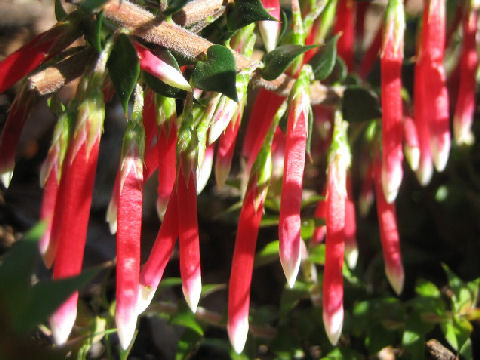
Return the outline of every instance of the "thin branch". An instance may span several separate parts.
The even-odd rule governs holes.
[[[188,3],[177,13],[172,17],[175,23],[183,27],[187,28],[196,33],[220,17],[224,13],[226,8],[223,4],[223,0],[195,0]]]
[[[344,86],[338,86],[328,87],[319,83],[319,81],[315,81],[310,85],[311,101],[312,105],[324,104],[325,105],[338,104],[343,95],[344,90]],[[257,74],[257,75],[253,77],[251,82],[254,87],[261,87],[273,91],[282,96],[288,96],[288,95],[296,79],[284,74],[280,75],[277,79],[269,81],[262,78]]]
[[[104,6],[104,14],[106,18],[131,31],[133,35],[138,37],[149,43],[156,44],[180,53],[189,58],[200,58],[206,55],[208,48],[213,44],[209,41],[175,24],[157,18],[149,12],[125,0],[109,0]],[[239,54],[233,51],[238,70],[257,67],[258,63],[250,60]]]
[[[78,52],[54,65],[48,67],[28,77],[27,82],[28,88],[41,96],[47,95],[55,92],[63,86],[81,75],[89,64],[95,59],[95,52],[89,48]]]

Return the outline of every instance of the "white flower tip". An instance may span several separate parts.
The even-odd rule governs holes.
[[[122,317],[116,317],[117,334],[118,335],[121,347],[123,350],[127,350],[134,336],[136,328],[136,323],[137,317],[136,313],[131,315],[126,317],[128,318]]]
[[[442,172],[445,168],[448,160],[450,149],[450,142],[449,138],[443,141],[439,145],[438,141],[434,141],[431,145],[432,156],[434,165],[437,171]]]
[[[358,258],[358,248],[355,246],[346,246],[345,249],[345,257],[347,264],[350,269],[354,269],[356,267]]]
[[[393,289],[398,296],[402,293],[404,284],[404,273],[403,268],[401,268],[397,270],[385,267],[385,271],[386,275]]]
[[[60,311],[59,313],[55,313],[50,319],[50,325],[55,343],[57,346],[61,346],[65,344],[68,339],[75,322],[76,316],[76,308],[71,311]]]
[[[195,313],[200,299],[202,284],[201,286],[201,281],[200,274],[193,279],[193,280],[189,281],[189,285],[188,290],[185,285],[182,285],[182,289],[184,294],[185,299],[189,307],[193,313]]]
[[[384,194],[386,200],[389,204],[393,203],[397,196],[401,182],[402,178],[401,168],[395,174],[391,174],[389,177],[387,173],[382,167],[382,186]]]
[[[197,188],[197,194],[200,194],[203,190],[207,184],[212,170],[213,164],[213,154],[211,155],[206,153],[206,155],[200,167],[197,171],[197,180],[196,184]]]
[[[300,254],[294,258],[286,259],[282,259],[281,263],[284,273],[286,277],[289,288],[293,288],[294,285],[299,271],[301,256],[300,258]]]
[[[188,82],[183,76],[181,72],[172,67],[168,69],[171,71],[166,72],[165,77],[160,79],[162,80],[167,84],[180,89],[190,92],[192,91],[192,88]]]
[[[159,218],[162,222],[167,208],[168,202],[168,198],[166,199],[159,197],[157,198],[156,207],[157,214]]]
[[[421,164],[416,172],[417,178],[421,185],[424,186],[428,185],[432,177],[433,173],[433,166],[431,162],[427,161],[423,164]]]
[[[117,230],[117,208],[118,207],[110,205],[113,204],[110,202],[109,206],[108,206],[106,214],[105,219],[108,224],[110,232],[112,235],[116,234]]]
[[[246,343],[249,328],[248,317],[245,317],[235,323],[237,324],[233,325],[233,326],[229,324],[228,329],[228,335],[233,348],[236,353],[239,354],[242,352]]]
[[[137,301],[137,313],[140,314],[144,312],[147,309],[151,302],[153,298],[156,291],[156,289],[154,289],[148,286],[140,284],[139,287],[139,293]]]
[[[263,42],[268,53],[269,52],[275,49],[277,45],[279,33],[280,23],[276,21],[259,21],[259,28]]]
[[[336,345],[338,342],[342,332],[343,320],[344,315],[343,311],[343,307],[341,307],[331,314],[327,314],[324,310],[323,315],[323,319],[326,333],[328,338],[332,345]]]
[[[7,188],[8,188],[10,184],[13,177],[13,168],[3,171],[0,175],[0,180],[6,189]]]
[[[454,135],[455,141],[457,145],[472,145],[474,142],[474,136],[470,128],[471,127],[460,123],[460,120],[457,120],[457,118],[454,118]]]
[[[417,147],[413,147],[405,146],[404,150],[405,154],[405,156],[410,167],[413,171],[417,171],[419,166],[420,160],[420,149]]]

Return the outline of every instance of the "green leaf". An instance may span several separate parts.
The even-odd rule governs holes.
[[[315,222],[313,218],[304,218],[302,219],[301,228],[301,235],[302,239],[310,239],[313,235],[315,228]]]
[[[106,0],[85,0],[80,4],[80,8],[86,11],[92,11],[98,8],[108,1]]]
[[[18,318],[14,320],[14,328],[20,331],[26,332],[31,330],[35,326],[44,321],[74,292],[92,280],[99,272],[102,268],[93,268],[87,270],[76,276],[62,279],[43,281],[32,287],[28,298],[28,302],[22,313]]]
[[[66,16],[67,15],[60,0],[55,0],[55,15],[57,22],[62,21]]]
[[[264,20],[278,21],[268,13],[263,6],[260,0],[236,0],[232,6],[228,9],[227,18],[227,23],[230,30],[234,31],[250,24],[251,23]]]
[[[290,64],[299,56],[309,50],[320,45],[313,45],[305,46],[289,44],[287,45],[283,45],[264,55],[263,60],[265,66],[262,70],[262,77],[267,80],[274,80],[287,69]]]
[[[235,60],[231,51],[224,46],[218,45],[212,45],[207,52],[207,57],[206,61],[198,61],[192,75],[192,79],[194,86],[203,90],[220,92],[228,96],[233,100],[238,101],[236,87],[236,69]]]
[[[336,61],[337,55],[336,46],[339,35],[337,34],[325,44],[325,46],[321,47],[315,55],[310,59],[309,63],[312,67],[314,74],[315,80],[324,80],[330,75],[334,68]]]
[[[313,111],[311,106],[309,106],[308,123],[307,139],[306,144],[306,153],[311,162],[312,159],[311,156],[312,133],[313,129],[314,116]]]
[[[281,8],[280,10],[281,16],[281,26],[278,39],[278,43],[280,44],[287,31],[289,28],[290,22],[287,14],[284,9]]]
[[[117,36],[107,64],[110,76],[121,103],[126,114],[128,111],[128,102],[137,82],[140,72],[140,67],[138,58],[135,49],[130,41],[129,37],[125,34],[121,34]]]
[[[436,286],[436,285],[428,281],[421,279],[420,278],[417,282],[415,289],[417,294],[420,296],[427,297],[432,297],[437,298],[441,295],[439,290]]]
[[[302,209],[303,209],[313,204],[317,204],[320,200],[325,200],[325,198],[324,196],[319,194],[309,196],[307,199],[302,200],[302,206],[301,204]]]
[[[325,249],[325,244],[319,244],[309,249],[308,256],[308,260],[316,264],[323,265],[325,262],[325,253],[326,247]]]
[[[279,248],[279,240],[276,240],[269,243],[259,252],[257,254],[255,258],[255,267],[258,267],[272,262],[277,260],[279,255],[278,256]]]
[[[203,298],[215,292],[226,289],[227,288],[226,284],[208,284],[202,286],[201,294],[201,298]]]
[[[274,226],[278,225],[279,221],[279,216],[277,215],[264,215],[262,218],[260,225],[262,227]]]
[[[181,360],[188,359],[194,351],[202,337],[198,332],[188,329],[182,334],[177,345],[177,349],[175,357],[175,360]]]
[[[168,0],[168,6],[166,10],[162,13],[166,16],[170,16],[174,14],[183,8],[183,6],[190,0]]]
[[[325,82],[329,84],[339,84],[343,83],[346,78],[348,74],[348,70],[344,61],[338,56],[336,56],[336,59],[334,67],[331,73],[327,79],[325,79]]]
[[[84,33],[86,39],[93,48],[98,52],[102,52],[102,47],[101,34],[103,23],[103,11],[96,15],[96,20],[94,21],[90,16],[86,16],[82,21],[82,25]]]
[[[168,278],[164,278],[160,283],[159,287],[164,288],[169,288],[174,286],[178,286],[182,284],[181,278],[175,277],[170,277]]]
[[[342,114],[344,119],[349,122],[365,122],[381,116],[381,112],[378,98],[371,92],[364,88],[357,86],[349,87],[345,90],[342,103]]]
[[[18,312],[26,302],[28,297],[28,293],[30,289],[30,281],[31,275],[35,261],[38,257],[37,241],[43,233],[45,229],[45,223],[42,222],[37,225],[26,234],[23,239],[17,242],[1,260],[0,267],[0,302],[9,309],[14,314]]]
[[[173,315],[170,320],[170,323],[174,325],[179,325],[190,329],[196,332],[198,335],[203,336],[204,333],[202,328],[195,318],[195,316],[190,309],[185,306],[185,307],[181,309]]]

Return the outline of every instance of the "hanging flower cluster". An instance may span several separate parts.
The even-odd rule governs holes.
[[[445,0],[426,0],[416,49],[413,106],[402,94],[405,17],[403,0],[389,0],[379,30],[357,65],[355,55],[356,40],[363,40],[365,16],[369,5],[351,0],[304,1],[291,0],[292,21],[282,29],[279,1],[262,0],[263,5],[242,20],[242,0],[228,7],[225,21],[214,24],[228,27],[228,38],[197,36],[219,8],[188,13],[192,2],[184,7],[183,23],[175,25],[171,17],[158,21],[150,12],[125,0],[98,1],[103,15],[88,7],[75,10],[52,28],[0,62],[0,93],[28,75],[12,104],[0,137],[0,177],[7,188],[12,177],[20,134],[37,96],[50,94],[49,106],[57,119],[51,146],[39,175],[44,189],[41,216],[48,226],[38,245],[46,267],[52,267],[55,280],[75,275],[81,271],[101,137],[105,115],[104,105],[115,91],[124,107],[126,126],[120,162],[106,216],[111,232],[117,236],[116,326],[122,348],[128,348],[135,333],[137,319],[153,299],[178,238],[180,272],[184,297],[192,312],[197,311],[202,289],[199,226],[197,216],[197,196],[205,187],[214,168],[217,187],[227,187],[236,148],[241,146],[241,210],[239,216],[229,283],[227,330],[235,352],[242,352],[248,337],[250,296],[257,237],[268,196],[279,198],[278,217],[279,257],[289,288],[294,287],[310,250],[325,241],[322,307],[326,334],[333,345],[340,340],[343,321],[343,263],[355,268],[359,254],[356,231],[356,202],[352,156],[348,117],[341,105],[347,101],[351,83],[376,102],[381,115],[368,117],[370,137],[363,157],[362,188],[358,197],[358,213],[364,217],[376,196],[379,231],[388,281],[397,295],[403,291],[404,273],[394,201],[402,184],[404,155],[423,186],[429,182],[434,169],[444,171],[450,148],[450,104],[444,62],[446,32]],[[459,87],[453,119],[454,139],[460,144],[473,142],[471,129],[475,99],[477,8],[474,0],[469,0],[461,7],[463,39],[460,61]],[[156,171],[158,180],[156,205],[161,224],[146,263],[140,261],[143,185]],[[321,221],[310,240],[302,238],[302,228],[305,170],[319,158],[326,160],[317,183],[322,195],[313,217]],[[65,344],[76,319],[78,291],[51,314],[50,325],[57,345]],[[380,55],[381,90],[378,97],[365,85],[364,80]],[[76,95],[64,106],[55,95],[56,90],[74,78],[79,78]],[[259,86],[247,123],[244,117],[249,83]],[[266,53],[261,61],[253,60],[257,24]],[[102,15],[110,21],[109,27],[92,35],[92,26],[101,29]],[[88,42],[73,48],[70,43],[84,35]],[[72,61],[79,53],[85,60],[81,65]],[[342,73],[359,74],[346,82]],[[76,67],[57,74],[54,69]],[[282,187],[279,194],[268,189]],[[104,36],[116,24],[115,31]],[[238,143],[243,131],[243,144]]]

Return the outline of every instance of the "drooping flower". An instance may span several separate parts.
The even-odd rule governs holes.
[[[0,135],[0,179],[5,187],[8,187],[13,176],[13,172],[15,164],[15,156],[21,133],[35,99],[32,92],[30,92],[24,87],[17,95],[8,113],[5,124]]]
[[[141,69],[157,77],[165,83],[173,87],[176,87],[190,92],[192,89],[189,83],[183,76],[181,72],[158,57],[145,47],[135,42],[132,44],[134,44],[140,64]]]
[[[460,85],[456,104],[453,125],[455,140],[457,144],[470,144],[473,140],[473,135],[471,129],[475,104],[475,77],[478,66],[478,57],[476,45],[477,23],[477,12],[470,4],[466,10],[462,20],[463,38],[461,61]]]
[[[420,148],[417,130],[415,123],[413,118],[409,116],[405,116],[403,125],[404,131],[404,138],[405,140],[404,145],[404,149],[405,157],[408,163],[413,171],[417,171],[420,161]]]
[[[402,162],[403,158],[402,145],[402,136],[403,134],[402,123],[403,114],[401,92],[402,87],[401,78],[401,70],[403,59],[403,42],[405,23],[403,1],[399,0],[389,0],[385,16],[383,42],[381,55],[382,113],[382,180],[384,192],[387,200],[390,203],[394,201],[397,195],[403,176]]]
[[[345,207],[347,196],[346,182],[347,170],[350,165],[350,152],[347,141],[347,123],[343,121],[339,112],[337,112],[335,118],[334,130],[329,157],[329,162],[327,176],[327,185],[326,248],[323,287],[323,320],[327,336],[332,344],[336,344],[340,337],[342,331],[344,311],[343,310],[343,288],[342,267],[344,259],[345,239]]]
[[[344,231],[345,235],[345,258],[348,266],[352,269],[356,267],[358,256],[358,248],[357,244],[356,233],[357,229],[356,224],[355,206],[352,195],[351,182],[351,177],[349,172],[347,178],[346,186],[347,190],[347,197],[345,205],[345,227]]]
[[[176,240],[178,236],[178,221],[177,198],[176,191],[172,191],[166,209],[162,222],[152,249],[147,261],[143,266],[140,273],[140,284],[137,313],[141,314],[149,305],[154,295],[162,277],[165,268],[172,254]]]
[[[312,77],[310,66],[304,65],[291,92],[289,100],[288,119],[285,151],[284,172],[280,204],[279,227],[279,250],[280,260],[289,286],[293,287],[299,270],[300,262],[300,241],[302,241],[300,234],[301,224],[300,212],[301,208],[303,175],[304,171],[306,146],[308,131],[308,119],[310,108],[309,82]]]
[[[46,222],[46,227],[44,232],[39,241],[39,247],[40,253],[44,259],[45,265],[49,268],[53,263],[53,258],[49,259],[47,254],[56,252],[51,250],[51,233],[57,195],[59,192],[59,185],[62,174],[62,170],[63,164],[67,150],[69,137],[69,115],[65,112],[60,115],[55,128],[50,148],[47,157],[42,165],[40,176],[40,182],[44,189],[43,197],[40,212],[40,218]]]
[[[335,33],[342,33],[337,43],[337,47],[338,55],[344,60],[350,73],[354,68],[354,44],[355,28],[354,24],[355,20],[355,2],[352,0],[338,0],[334,30]]]
[[[383,253],[385,264],[385,272],[390,283],[395,292],[399,295],[402,291],[404,282],[404,273],[401,256],[400,247],[395,208],[395,204],[390,204],[386,201],[379,178],[380,173],[377,169],[375,178],[377,210]]]
[[[55,256],[53,276],[56,279],[77,275],[80,273],[82,265],[95,176],[99,146],[105,114],[102,87],[104,70],[110,49],[107,45],[100,55],[95,69],[86,86],[85,94],[78,107],[75,128],[71,138],[64,165],[60,187],[60,194],[57,202],[59,211],[55,210],[53,224],[58,223],[58,247]],[[78,293],[75,292],[57,309],[50,319],[50,323],[55,341],[58,345],[64,344],[68,338],[76,318]],[[85,87],[85,83],[81,82],[80,86]]]

